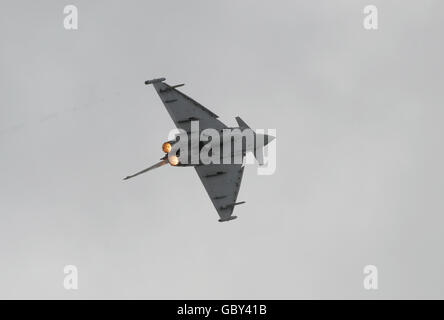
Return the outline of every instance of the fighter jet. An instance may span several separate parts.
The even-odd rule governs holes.
[[[227,126],[219,120],[217,115],[177,89],[185,84],[169,85],[164,82],[165,78],[144,81],[146,85],[153,85],[171,118],[180,132],[173,140],[163,143],[162,150],[165,154],[161,161],[139,172],[124,178],[126,180],[167,164],[177,167],[194,167],[210,198],[220,218],[218,222],[225,222],[238,218],[232,214],[235,206],[245,203],[245,201],[237,202],[238,195],[244,170],[243,160],[247,152],[252,152],[260,164],[263,163],[263,148],[276,137],[268,135],[261,135],[256,133],[239,117],[235,117],[239,127],[233,128]],[[225,161],[224,156],[220,155],[221,161],[217,163],[205,163],[201,161],[195,162],[190,161],[193,145],[189,145],[187,155],[184,159],[184,152],[174,151],[174,147],[181,138],[188,138],[192,135],[193,121],[198,123],[199,133],[206,129],[213,129],[218,132],[222,132],[227,129],[240,129],[229,138],[230,160],[240,156],[241,162],[232,163]],[[247,142],[240,132],[247,130],[253,131],[254,143]],[[240,148],[232,148],[231,143],[235,144],[241,140]],[[198,151],[202,150],[204,144],[200,142],[197,146]],[[223,136],[219,141],[221,146],[225,141]],[[211,144],[212,140],[207,143]]]

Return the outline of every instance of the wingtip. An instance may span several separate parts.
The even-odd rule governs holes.
[[[155,83],[162,82],[166,80],[166,78],[162,77],[160,78],[153,79],[151,80],[147,80],[145,81],[145,85],[153,84]]]
[[[228,217],[219,219],[218,221],[221,222],[225,222],[233,220],[237,218],[237,216],[230,216]]]

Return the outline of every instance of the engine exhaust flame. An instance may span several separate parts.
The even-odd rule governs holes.
[[[168,162],[171,164],[169,165],[176,166],[179,164],[179,158],[176,156],[171,156],[169,157],[168,158]]]
[[[169,142],[165,142],[164,144],[163,142],[162,148],[163,152],[168,153],[171,151],[172,147],[170,143]]]

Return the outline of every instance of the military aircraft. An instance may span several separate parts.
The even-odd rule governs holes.
[[[162,149],[165,154],[158,163],[132,175],[128,176],[123,180],[129,179],[169,163],[172,166],[193,166],[196,171],[220,217],[219,222],[225,222],[238,218],[233,213],[234,207],[245,202],[236,202],[242,179],[244,168],[242,161],[247,152],[252,152],[260,164],[263,162],[263,148],[276,137],[268,135],[255,134],[240,117],[235,117],[239,127],[235,128],[230,128],[219,120],[217,115],[177,89],[185,84],[171,86],[164,82],[165,78],[144,81],[146,85],[153,85],[163,103],[176,126],[183,133],[177,135],[176,139],[163,143]],[[231,160],[237,156],[241,156],[241,163],[227,163],[223,161],[216,163],[203,163],[199,161],[191,164],[188,156],[184,160],[179,149],[177,153],[171,150],[184,134],[188,137],[192,134],[192,121],[198,121],[199,132],[209,128],[221,132],[228,129],[238,129],[230,138],[229,148],[234,151],[229,155]],[[253,132],[254,138],[254,144],[245,140],[240,132],[249,130]],[[204,145],[200,142],[197,146],[198,150],[202,149]],[[232,148],[231,143],[240,146],[240,148]],[[242,143],[236,144],[240,139],[244,139]],[[220,145],[224,143],[223,136]],[[193,154],[190,149],[188,154]],[[212,140],[207,143],[211,144]],[[190,144],[189,148],[193,148]]]

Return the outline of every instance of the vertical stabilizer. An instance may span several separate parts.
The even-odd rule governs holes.
[[[242,129],[251,128],[239,117],[237,117],[235,118],[240,128]]]

